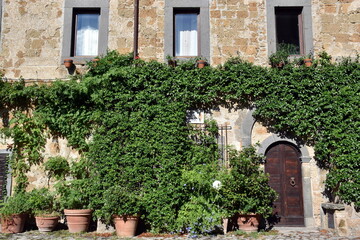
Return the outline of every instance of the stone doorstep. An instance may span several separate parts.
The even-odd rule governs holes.
[[[315,227],[283,227],[279,226],[279,227],[276,226],[272,229],[277,231],[281,234],[286,233],[294,233],[298,232],[305,233],[318,233],[320,231],[319,228]]]

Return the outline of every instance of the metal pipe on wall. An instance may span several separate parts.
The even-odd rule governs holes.
[[[134,49],[133,53],[134,55],[134,59],[137,59],[138,57],[138,40],[139,22],[139,0],[134,0],[134,43],[133,45]]]

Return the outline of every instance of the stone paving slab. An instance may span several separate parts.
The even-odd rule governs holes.
[[[296,228],[294,229],[277,229],[267,233],[231,235],[203,236],[195,238],[199,240],[228,240],[249,239],[272,240],[351,240],[360,240],[360,236],[356,237],[343,237],[336,235],[333,231],[314,229]],[[128,239],[135,240],[177,240],[194,239],[193,237],[187,236],[168,236],[164,237],[160,236],[152,237],[144,237],[122,238],[109,234],[83,233],[85,234],[71,234],[64,230],[60,231],[56,231],[48,233],[42,233],[38,231],[29,231],[17,234],[6,234],[0,233],[0,240],[6,239],[15,240],[53,240],[57,239],[62,240],[122,240]]]

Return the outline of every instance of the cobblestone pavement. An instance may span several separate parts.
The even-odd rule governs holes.
[[[349,239],[356,240],[360,240],[360,236],[356,237],[341,237],[337,235],[333,231],[314,229],[308,229],[295,228],[291,229],[279,229],[264,233],[232,235],[234,234],[211,236],[203,236],[196,239],[201,240],[219,240],[223,239],[228,240],[249,239],[272,240],[318,240],[345,240]],[[189,236],[160,236],[146,237],[122,238],[109,234],[83,233],[85,234],[71,234],[64,230],[60,231],[56,231],[48,233],[42,233],[38,231],[29,231],[18,234],[0,234],[0,239],[21,240],[50,240],[54,239],[67,240],[114,240],[118,239],[147,240],[174,240],[189,239]]]

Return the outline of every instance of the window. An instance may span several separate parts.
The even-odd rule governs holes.
[[[312,29],[311,0],[267,0],[267,18],[268,40],[268,51],[269,55],[275,52],[284,46],[289,49],[290,48],[292,54],[303,55],[310,53],[313,49],[312,34]]]
[[[210,58],[209,12],[209,4],[208,0],[199,0],[195,1],[191,0],[165,0],[165,30],[164,28],[165,35],[164,50],[165,56],[173,56],[181,58],[184,57],[192,57],[201,56],[208,59]]]
[[[108,37],[108,28],[109,8],[107,0],[90,0],[86,1],[80,0],[65,0],[64,21],[64,31],[62,55],[61,62],[66,58],[72,58],[75,62],[84,63],[96,56],[106,53]]]
[[[182,11],[176,11],[174,16],[175,20],[175,34],[174,40],[175,52],[175,56],[186,57],[197,56],[199,55],[198,50],[198,39],[199,41],[198,32],[198,14],[195,9],[194,11],[190,11],[186,12]]]
[[[277,50],[279,50],[279,47],[286,44],[286,45],[290,46],[290,50],[291,54],[304,54],[303,44],[302,27],[302,8],[294,7],[276,7],[275,10],[276,34],[276,42]]]
[[[74,9],[73,29],[72,36],[73,34],[72,40],[72,56],[96,56],[98,53],[99,28],[100,9],[94,10]]]

